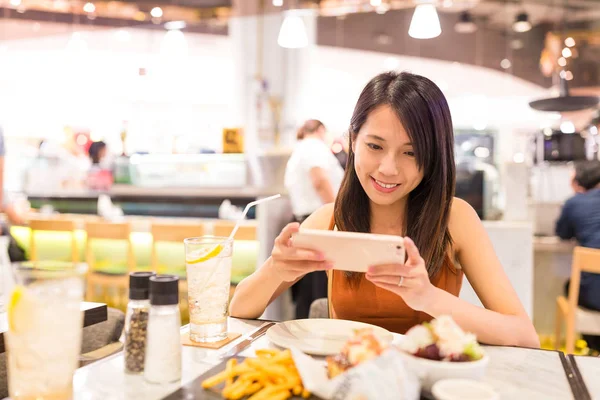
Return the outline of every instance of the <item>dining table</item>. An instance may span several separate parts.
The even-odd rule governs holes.
[[[562,399],[600,399],[600,384],[597,378],[600,374],[600,357],[567,356],[559,351],[501,346],[483,346],[490,359],[483,381],[495,389],[502,400],[515,399]],[[182,379],[174,383],[157,385],[146,382],[142,375],[129,375],[124,372],[124,358],[122,352],[111,356],[77,370],[74,376],[74,400],[152,400],[157,399],[179,400],[199,398],[191,393],[200,386],[201,376],[224,361],[223,355],[269,321],[228,318],[229,331],[239,333],[242,337],[217,350],[183,345],[182,352]],[[277,348],[265,335],[255,340],[237,355],[245,357],[254,357],[256,349]],[[585,383],[585,391],[575,379],[579,373]],[[402,341],[402,335],[394,334],[394,342]],[[186,334],[190,326],[181,327],[181,333]]]
[[[91,302],[81,302],[80,308],[83,313],[83,327],[87,327],[106,321],[108,317],[107,314],[107,305],[103,303]],[[5,351],[4,333],[8,331],[8,317],[7,312],[0,312],[0,354],[4,353]]]

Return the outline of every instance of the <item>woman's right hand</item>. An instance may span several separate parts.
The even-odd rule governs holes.
[[[297,223],[289,223],[282,231],[275,241],[271,256],[272,262],[272,269],[283,282],[293,282],[310,272],[328,270],[332,269],[332,264],[325,259],[324,255],[317,251],[301,248],[294,247],[291,238],[292,234],[298,232],[300,225]]]

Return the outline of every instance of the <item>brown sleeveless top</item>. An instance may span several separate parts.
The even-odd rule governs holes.
[[[412,327],[425,321],[429,321],[433,318],[426,313],[413,310],[407,305],[400,296],[377,286],[365,278],[364,274],[361,274],[359,283],[351,286],[344,274],[344,271],[336,270],[329,270],[328,275],[328,292],[329,314],[331,318],[350,320],[367,323],[382,327],[390,331],[403,334]],[[456,268],[451,259],[447,257],[442,268],[431,280],[433,285],[458,297],[461,288],[463,277],[463,271]],[[333,217],[329,229],[334,230]]]

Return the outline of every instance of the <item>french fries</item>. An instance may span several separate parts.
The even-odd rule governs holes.
[[[302,382],[289,350],[284,351],[268,349],[256,350],[257,358],[249,358],[238,364],[236,359],[231,359],[227,361],[225,370],[203,381],[201,386],[205,389],[216,390],[219,385],[224,384],[220,390],[224,399],[233,400],[247,399],[252,400],[285,400],[294,395],[301,396],[306,399],[312,395],[302,386]]]

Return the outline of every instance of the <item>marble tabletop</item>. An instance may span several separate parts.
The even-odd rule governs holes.
[[[162,399],[221,362],[220,356],[250,333],[263,324],[263,321],[233,319],[229,318],[229,331],[243,333],[241,338],[219,350],[210,350],[193,347],[183,346],[182,357],[182,381],[166,385],[156,385],[145,382],[142,376],[133,376],[124,374],[123,357],[121,353],[79,369],[76,373],[74,379],[75,400],[145,400]],[[510,347],[486,346],[486,350],[490,356],[490,360],[484,381],[493,386],[499,393],[501,399],[574,399],[564,372],[558,352]],[[586,359],[581,365],[582,374],[587,377],[587,381],[592,382],[591,376],[600,372],[600,359]],[[265,335],[257,340],[240,355],[245,356],[253,356],[256,349],[274,347]],[[395,335],[395,341],[402,340],[402,335]],[[596,387],[589,386],[590,392]],[[187,326],[181,330],[187,331]]]
[[[600,400],[600,357],[576,356],[575,359],[578,368],[587,387],[592,399],[596,399]]]

